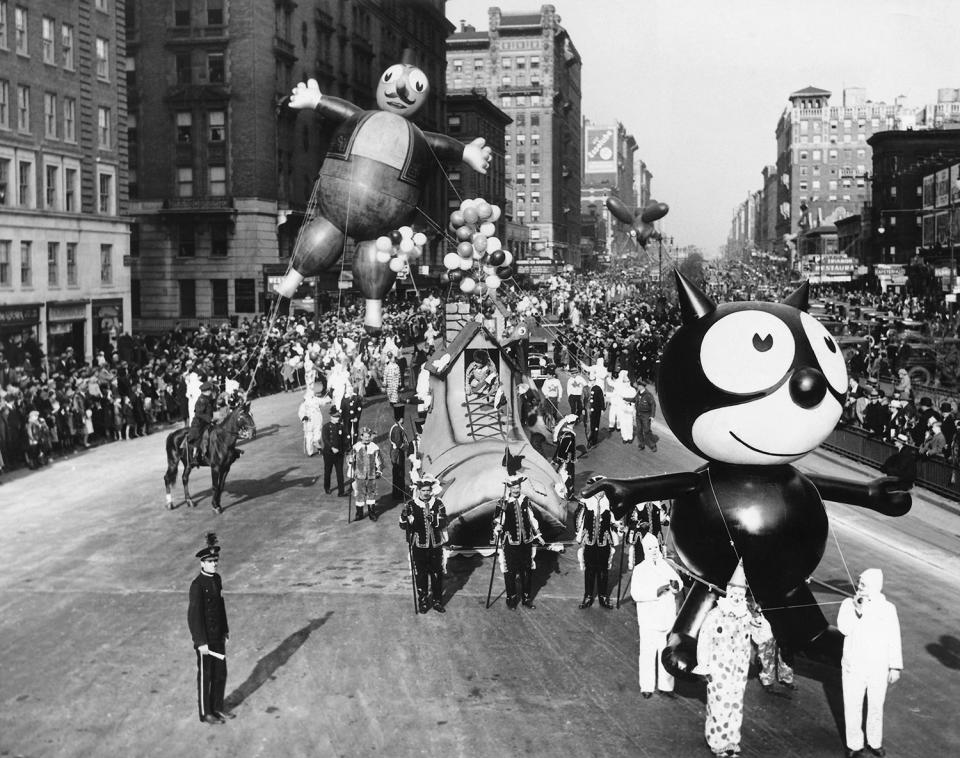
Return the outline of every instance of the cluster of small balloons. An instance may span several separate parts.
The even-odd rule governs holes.
[[[377,238],[375,242],[376,256],[377,261],[381,263],[388,263],[391,270],[397,273],[403,272],[410,260],[414,260],[422,255],[423,249],[427,242],[427,236],[421,232],[414,232],[410,226],[403,226],[398,229]]]
[[[495,223],[501,215],[500,207],[480,198],[463,200],[459,209],[450,213],[450,229],[457,239],[457,250],[445,255],[443,262],[450,282],[459,284],[461,291],[467,294],[475,293],[481,281],[489,290],[498,290],[503,279],[513,277],[513,255],[503,248],[500,239],[495,236],[496,230]]]

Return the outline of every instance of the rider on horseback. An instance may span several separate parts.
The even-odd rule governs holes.
[[[201,394],[196,402],[190,428],[184,442],[186,448],[188,460],[198,461],[202,460],[201,452],[204,433],[213,423],[217,402],[216,398],[217,386],[213,380],[207,380],[201,387]]]

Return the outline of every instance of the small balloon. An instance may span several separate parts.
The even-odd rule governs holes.
[[[495,290],[499,288],[501,284],[501,279],[495,274],[489,274],[485,279],[485,283],[491,290]]]
[[[502,244],[499,238],[495,236],[488,237],[487,252],[493,252],[502,249]]]
[[[389,237],[393,245],[398,245],[402,238],[401,234],[398,230],[394,230],[390,232]]]
[[[491,209],[492,211],[489,221],[494,223],[500,218],[501,214],[501,208],[497,205],[491,205]]]
[[[474,264],[472,257],[469,259],[461,259],[459,264],[459,268],[463,271],[468,271],[472,269]]]
[[[459,269],[461,258],[456,252],[450,252],[445,255],[443,259],[443,264],[446,269],[449,270]]]
[[[513,274],[513,270],[511,266],[507,265],[503,265],[496,268],[496,274],[499,278],[504,279],[509,279]]]
[[[465,223],[465,225],[458,227],[456,231],[456,236],[459,241],[469,241],[470,239],[477,231],[470,225]]]
[[[468,241],[462,241],[457,248],[457,253],[459,257],[466,259],[472,258],[474,251],[473,245]]]
[[[460,204],[460,211],[464,211],[468,208],[472,208],[474,204],[474,199],[463,199]]]
[[[504,249],[502,252],[504,253],[504,265],[510,266],[514,259],[510,251]]]
[[[401,272],[406,266],[406,262],[398,257],[396,258],[392,258],[389,263],[389,266],[391,270],[397,273]]]
[[[411,237],[404,237],[399,244],[399,248],[402,253],[408,253],[414,249],[414,243]]]
[[[485,236],[489,237],[494,235],[496,231],[495,225],[489,222],[482,222],[479,227],[480,233],[484,234]]]
[[[469,294],[475,291],[477,287],[477,283],[476,280],[470,277],[464,277],[460,283],[460,288],[463,293]]]
[[[400,226],[399,231],[403,239],[411,239],[413,235],[413,230],[409,225]]]
[[[489,220],[492,214],[492,205],[484,200],[480,200],[475,207],[478,213],[479,218],[484,221]]]
[[[464,218],[466,222],[472,224],[477,222],[479,218],[478,214],[475,208],[471,206],[463,209]]]
[[[409,257],[413,259],[419,258],[423,253],[423,248],[418,245],[414,245],[413,249],[408,254]]]
[[[379,263],[388,263],[392,258],[390,251],[377,250],[375,255],[376,259]]]
[[[492,266],[500,266],[504,265],[505,261],[505,255],[503,250],[496,250],[489,254],[489,260]]]
[[[457,270],[453,270],[448,273],[448,278],[451,283],[456,283],[462,280],[463,274],[458,268]]]
[[[471,241],[475,250],[482,253],[486,251],[487,247],[487,236],[479,232],[478,232],[472,236]]]
[[[427,244],[427,239],[426,235],[422,232],[418,232],[413,235],[413,241],[415,245],[422,247]]]
[[[454,229],[458,227],[463,225],[465,222],[462,210],[455,210],[450,215],[450,224]]]
[[[393,246],[393,244],[388,236],[381,236],[377,238],[375,245],[377,251],[389,252]]]
[[[450,272],[446,271],[440,273],[440,281],[443,283],[449,283],[450,281]]]

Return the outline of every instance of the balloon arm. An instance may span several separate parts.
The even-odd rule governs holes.
[[[693,472],[677,473],[631,479],[602,479],[584,489],[581,494],[584,499],[600,492],[604,493],[610,502],[615,517],[620,518],[629,507],[648,500],[658,500],[671,499],[696,490],[701,482],[699,476]]]
[[[350,102],[334,96],[324,96],[317,103],[314,109],[319,116],[339,122],[345,121],[351,117],[361,113],[363,109]]]
[[[813,474],[808,474],[809,478],[818,489],[823,499],[867,508],[889,516],[901,516],[908,512],[912,506],[911,494],[905,490],[905,483],[896,477],[880,477],[865,483]]]
[[[490,147],[485,145],[485,138],[476,138],[463,148],[462,161],[479,173],[486,174],[492,157],[492,151]]]
[[[427,132],[422,133],[427,143],[438,159],[446,163],[454,164],[462,161],[465,162],[464,154],[467,147],[461,142],[453,138],[443,134]]]

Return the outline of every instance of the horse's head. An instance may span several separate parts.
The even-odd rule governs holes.
[[[250,411],[250,402],[246,401],[235,409],[231,414],[234,418],[239,438],[243,440],[248,440],[253,438],[256,433],[256,427],[255,422]]]

